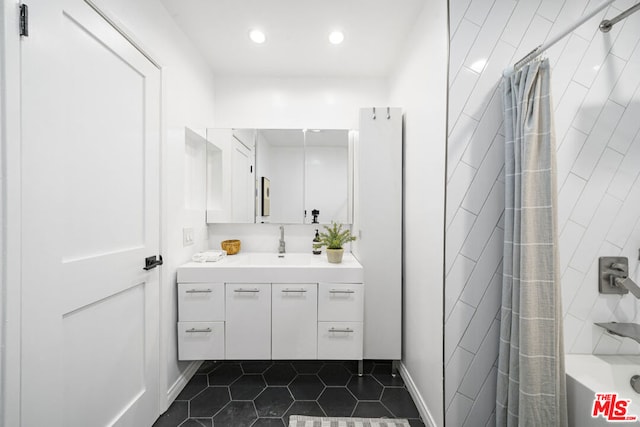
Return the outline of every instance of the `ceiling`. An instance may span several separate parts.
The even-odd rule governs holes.
[[[186,35],[190,38],[217,75],[297,77],[383,77],[389,74],[400,50],[427,0],[160,0]],[[255,28],[266,32],[267,41],[260,45],[250,42],[248,35],[249,30]],[[328,34],[335,30],[342,30],[346,38],[341,45],[331,45],[328,41]]]

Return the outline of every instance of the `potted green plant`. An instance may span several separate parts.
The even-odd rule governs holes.
[[[356,237],[351,235],[351,233],[349,229],[342,230],[342,225],[332,221],[331,226],[324,225],[325,232],[320,233],[320,241],[314,245],[319,247],[326,246],[327,259],[331,263],[341,263],[344,252],[343,244],[356,240]]]

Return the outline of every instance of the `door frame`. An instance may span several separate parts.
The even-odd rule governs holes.
[[[21,38],[19,30],[20,0],[2,1],[0,9],[0,54],[2,58],[0,69],[0,166],[0,365],[0,427],[21,426],[21,346],[22,338],[21,319],[22,315],[21,304],[22,287],[21,266],[22,238],[22,212],[21,201],[22,185],[21,150],[22,144],[21,123]],[[169,254],[167,227],[167,182],[164,173],[167,169],[166,140],[166,76],[162,64],[152,52],[106,6],[103,0],[83,0],[89,5],[151,62],[160,71],[160,115],[159,204],[159,248],[161,254]],[[170,299],[170,286],[172,274],[161,267],[159,278],[159,365],[158,380],[159,392],[157,397],[161,414],[169,407],[167,377],[168,353],[166,307]]]
[[[4,58],[3,67],[0,71],[0,83],[3,96],[0,100],[0,132],[1,144],[0,181],[2,185],[1,204],[2,227],[0,233],[2,260],[1,276],[0,313],[2,323],[0,327],[0,396],[0,426],[19,426],[20,422],[21,324],[21,244],[21,149],[20,46],[20,38],[18,30],[19,4],[17,0],[2,2],[0,29],[0,51]]]

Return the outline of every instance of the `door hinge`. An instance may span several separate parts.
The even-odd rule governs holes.
[[[26,4],[21,4],[20,7],[20,20],[19,24],[20,28],[20,36],[27,37],[29,36],[28,7]]]

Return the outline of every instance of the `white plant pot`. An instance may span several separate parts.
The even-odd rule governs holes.
[[[329,263],[341,263],[343,258],[344,250],[343,248],[339,249],[326,249],[327,258]]]

